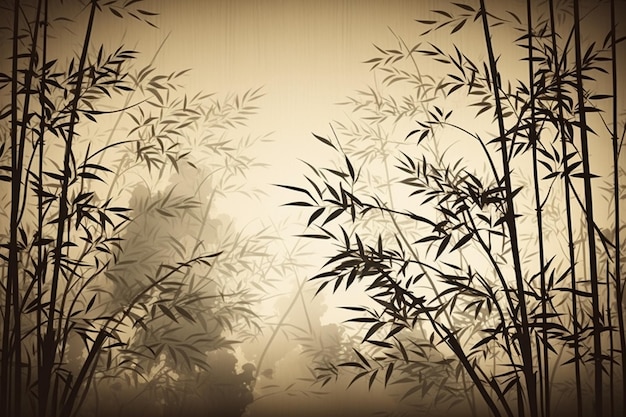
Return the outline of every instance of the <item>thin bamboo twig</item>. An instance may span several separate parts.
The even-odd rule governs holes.
[[[612,325],[612,311],[611,306],[612,302],[611,298],[610,265],[607,259],[606,266],[606,307],[607,327],[609,334],[609,368],[608,372],[609,382],[609,417],[615,417],[615,377],[614,344],[614,333]]]
[[[396,290],[409,297],[413,304],[422,308],[433,328],[440,338],[447,344],[457,357],[463,366],[485,402],[495,417],[502,417],[500,410],[485,388],[484,384],[476,372],[475,367],[481,369],[477,364],[472,364],[467,356],[453,331],[449,329],[444,325],[436,320],[428,309],[424,306],[422,301],[411,292],[404,289],[387,273],[380,269],[379,272]],[[508,417],[512,417],[512,413],[506,402],[504,404]]]

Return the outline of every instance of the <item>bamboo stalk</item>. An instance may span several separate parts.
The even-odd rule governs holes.
[[[543,356],[539,366],[543,365],[543,370],[539,369],[541,405],[542,416],[550,417],[550,379],[547,324],[547,303],[548,297],[546,285],[545,268],[543,228],[543,220],[541,198],[539,183],[538,163],[537,144],[540,138],[536,126],[536,117],[534,71],[533,35],[532,18],[532,0],[527,0],[527,26],[529,86],[528,85],[530,95],[529,102],[531,118],[529,134],[529,138],[532,147],[533,173],[533,180],[537,226],[537,236],[538,242],[541,304],[542,322],[542,337],[537,339],[542,342],[543,348],[540,352],[538,345],[538,359]]]
[[[624,301],[621,272],[621,241],[620,227],[621,225],[619,163],[620,149],[617,132],[618,126],[618,115],[617,102],[618,98],[617,89],[617,64],[616,41],[616,21],[615,0],[610,0],[611,40],[611,61],[612,83],[612,93],[613,97],[612,108],[613,134],[612,133],[613,151],[613,182],[614,204],[614,212],[615,270],[614,274],[615,285],[616,311],[618,322],[619,337],[621,352],[622,388],[621,394],[622,400],[622,412],[626,412],[626,381],[623,380],[626,378],[626,331],[624,321]]]
[[[32,35],[28,68],[24,77],[24,102],[22,110],[22,117],[18,151],[19,174],[17,177],[19,180],[19,187],[21,188],[22,169],[26,144],[26,136],[28,121],[32,115],[29,114],[31,93],[30,93],[35,64],[37,57],[37,45],[39,30],[42,5],[42,0],[38,0],[34,23],[34,28]],[[15,355],[14,388],[15,391],[13,395],[14,407],[14,413],[21,416],[22,396],[22,373],[21,364],[22,338],[21,329],[22,303],[19,285],[19,277],[16,272],[13,278],[13,307],[14,331],[13,350]],[[25,203],[20,207],[19,202],[12,202],[12,208],[18,209],[17,218],[11,227],[18,228],[21,222],[22,214],[26,207]],[[17,195],[12,194],[13,199],[16,195],[18,199],[21,193],[18,189]],[[26,196],[26,192],[24,192],[24,199]],[[8,277],[12,277],[11,272]],[[16,262],[15,267],[19,266]]]
[[[12,178],[11,233],[16,235],[21,223],[22,214],[27,204],[20,205],[21,186],[24,156],[26,145],[26,136],[28,121],[32,115],[29,113],[31,96],[30,92],[37,55],[37,44],[42,1],[39,0],[36,11],[31,38],[30,50],[28,55],[29,61],[28,68],[25,72],[23,85],[24,99],[20,123],[21,127],[19,137],[12,145]],[[14,355],[16,359],[10,360],[14,363],[13,376],[13,388],[15,392],[11,397],[15,408],[11,408],[10,401],[6,401],[9,409],[17,415],[21,414],[22,398],[22,341],[21,306],[22,302],[19,284],[19,251],[20,246],[16,239],[10,241],[9,269],[8,278],[10,282],[11,291],[7,291],[7,296],[11,296],[8,306],[13,306],[13,322],[12,332],[8,332],[8,328],[5,329],[6,334],[13,337],[13,345],[8,351],[10,355]],[[13,96],[12,109],[12,143],[17,134],[18,97],[20,93],[16,91]],[[17,72],[12,79],[15,83],[12,87],[17,86]],[[16,10],[22,11],[16,1]],[[16,26],[15,37],[20,27]],[[18,57],[13,62],[16,66]],[[13,24],[18,24],[16,19]],[[28,195],[24,192],[24,198]]]
[[[539,403],[540,407],[539,411],[543,417],[545,414],[545,410],[544,406],[545,402],[545,393],[546,387],[544,384],[545,375],[543,363],[545,362],[542,351],[541,346],[541,342],[540,338],[539,333],[535,333],[535,346],[537,358],[537,363],[539,386]]]
[[[585,103],[585,94],[582,75],[582,62],[579,0],[574,0],[574,27],[577,93],[580,124],[580,134],[586,214],[587,236],[589,251],[589,269],[591,286],[592,310],[593,340],[594,386],[594,395],[595,401],[594,408],[596,417],[603,417],[602,368],[601,334],[602,328],[598,288],[597,258],[595,236],[593,225],[593,191],[591,180],[586,114]]]
[[[38,189],[38,230],[39,240],[43,239],[44,216],[43,203],[43,171],[45,143],[46,115],[45,109],[46,85],[47,78],[46,69],[47,57],[48,17],[49,1],[44,0],[44,8],[42,46],[42,71],[40,83],[40,122],[38,143],[39,147],[39,155],[38,174],[39,178]],[[43,346],[42,341],[43,336],[42,331],[43,326],[42,311],[43,284],[45,279],[47,252],[44,257],[43,249],[43,245],[39,244],[37,252],[37,258],[38,264],[35,278],[37,282],[37,296],[38,302],[36,322],[37,334],[36,346],[37,354],[37,365],[38,375],[42,375],[42,350]],[[39,414],[45,413],[46,405],[45,400],[46,396],[41,390],[41,386],[37,383],[38,401],[37,410]]]
[[[609,261],[607,259],[606,266],[606,307],[607,327],[609,334],[609,369],[608,373],[609,379],[609,417],[615,417],[615,383],[614,378],[615,374],[614,357],[614,339],[612,323],[611,294],[610,269]]]
[[[13,347],[10,341],[11,335],[15,332],[11,331],[12,306],[14,297],[13,293],[18,291],[18,281],[19,263],[18,254],[18,218],[21,187],[21,177],[22,165],[18,158],[19,153],[18,130],[18,55],[19,16],[20,1],[14,0],[13,23],[11,86],[11,130],[10,134],[11,146],[11,205],[10,222],[9,253],[6,288],[4,304],[5,309],[4,314],[2,349],[2,357],[0,365],[0,393],[2,412],[8,415],[12,414],[11,376],[10,364],[13,359]]]
[[[506,203],[505,222],[509,230],[511,249],[515,273],[516,289],[520,318],[520,322],[515,321],[519,342],[530,413],[531,417],[538,417],[536,381],[534,372],[532,346],[530,337],[526,299],[519,249],[518,237],[511,179],[503,112],[500,101],[499,90],[500,83],[491,38],[488,20],[488,14],[484,0],[480,0],[483,29],[489,60],[493,91],[495,100],[502,160]]]
[[[572,318],[575,378],[577,413],[577,417],[582,417],[582,391],[580,365],[579,332],[578,315],[578,301],[576,291],[577,283],[576,278],[574,244],[572,218],[572,214],[570,190],[571,185],[568,176],[564,174],[564,185],[566,213],[568,250],[571,281],[572,310],[571,314]],[[563,166],[564,172],[568,172],[569,161],[566,157],[567,153],[567,143],[566,130],[563,123],[564,117],[562,103],[560,61],[558,58],[558,52],[556,38],[557,33],[554,12],[554,0],[549,0],[551,35],[551,40],[553,56],[553,63],[557,86],[556,90],[558,107],[559,132],[563,159]],[[564,54],[568,53],[564,50]]]
[[[95,12],[98,6],[97,0],[91,0],[91,6],[81,54],[77,72],[77,78],[74,87],[74,94],[70,109],[69,129],[66,140],[63,164],[63,178],[61,182],[61,193],[59,199],[59,208],[56,239],[53,257],[54,261],[53,265],[48,322],[44,341],[43,364],[42,369],[44,374],[40,376],[43,391],[49,393],[52,370],[55,361],[56,347],[54,323],[61,264],[63,256],[63,243],[65,231],[65,223],[68,219],[68,195],[69,181],[72,153],[72,143],[78,118],[78,106],[81,94],[84,72],[95,16]]]

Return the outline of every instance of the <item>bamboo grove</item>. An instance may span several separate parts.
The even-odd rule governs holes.
[[[72,417],[86,415],[241,415],[252,402],[281,394],[324,395],[303,382],[327,388],[333,380],[387,390],[398,400],[393,415],[491,415],[495,417],[624,416],[626,412],[626,332],[624,320],[624,161],[624,30],[619,21],[626,8],[621,0],[455,1],[416,19],[414,37],[409,42],[391,30],[394,46],[375,46],[375,55],[365,61],[376,81],[340,103],[349,110],[346,118],[331,122],[328,133],[312,135],[326,162],[304,161],[303,172],[272,188],[289,194],[286,212],[306,216],[293,248],[277,237],[287,224],[243,228],[214,208],[235,194],[251,194],[245,172],[261,166],[254,153],[269,138],[244,134],[264,94],[260,88],[228,95],[185,91],[185,69],[164,73],[153,65],[157,56],[145,57],[131,47],[105,45],[98,36],[106,19],[120,19],[131,25],[156,26],[157,15],[141,0],[1,0],[1,22],[0,111],[0,416]],[[313,375],[291,384],[254,387],[271,376],[269,351],[283,337],[298,346]],[[349,337],[335,329],[330,345],[306,289],[340,299]],[[295,275],[295,290],[273,327],[256,307]],[[262,346],[255,362],[237,370],[230,348],[246,340]],[[308,281],[302,277],[302,265],[312,260],[321,263]],[[299,326],[292,312],[301,308],[308,324]],[[271,241],[283,246],[285,259],[271,251]],[[58,40],[71,35],[73,51]]]
[[[279,184],[298,197],[286,204],[307,211],[308,221],[303,236],[323,244],[329,257],[312,279],[321,293],[365,292],[368,303],[344,305],[362,338],[361,347],[314,370],[322,385],[347,372],[353,375],[351,383],[379,384],[399,390],[399,398],[410,405],[405,415],[425,415],[449,407],[463,415],[551,417],[561,415],[622,416],[626,410],[626,346],[624,320],[624,222],[621,205],[625,193],[622,148],[624,134],[623,28],[617,19],[625,6],[615,1],[527,1],[498,3],[484,1],[452,3],[416,20],[422,32],[410,44],[392,32],[398,45],[388,48],[376,46],[376,56],[366,61],[378,81],[342,103],[351,109],[350,120],[331,122],[329,134],[313,134],[336,164],[319,167],[309,163],[302,182]]]
[[[254,158],[255,148],[268,137],[242,134],[263,93],[253,88],[240,94],[192,93],[183,90],[186,69],[163,74],[153,65],[157,54],[141,61],[139,52],[129,48],[104,46],[95,35],[104,19],[126,19],[133,25],[154,26],[155,13],[145,9],[142,0],[68,2],[48,0],[23,1],[0,2],[2,9],[3,62],[0,77],[0,156],[2,211],[0,286],[1,307],[0,416],[134,415],[139,411],[154,415],[197,415],[216,410],[225,415],[240,415],[252,399],[253,375],[249,367],[237,374],[234,357],[228,351],[234,344],[259,334],[259,318],[251,308],[258,298],[273,260],[262,250],[268,239],[263,229],[240,230],[227,216],[216,217],[214,205],[227,194],[247,193],[241,174],[258,165]],[[80,48],[75,52],[62,41],[67,32],[74,35]]]

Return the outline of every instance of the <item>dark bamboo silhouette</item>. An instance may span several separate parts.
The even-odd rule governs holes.
[[[22,363],[22,351],[21,294],[18,265],[18,259],[19,243],[17,239],[17,232],[20,228],[20,219],[25,208],[25,204],[20,207],[20,201],[22,197],[21,187],[28,120],[31,116],[30,109],[30,92],[36,62],[39,25],[36,25],[31,34],[31,48],[28,57],[29,61],[27,70],[24,77],[24,99],[22,111],[22,119],[20,123],[19,139],[14,140],[13,134],[17,136],[18,128],[17,118],[18,100],[18,92],[13,93],[12,100],[12,124],[11,128],[12,146],[12,164],[14,169],[12,173],[12,190],[11,219],[10,223],[11,233],[9,252],[9,260],[7,294],[12,294],[11,303],[13,307],[13,345],[8,351],[15,355],[13,359],[17,365]],[[15,390],[11,397],[7,397],[7,404],[13,401],[15,413],[21,414],[22,399],[22,372],[19,366],[15,366],[13,386]],[[17,65],[19,57],[17,44],[13,44],[13,49],[14,56],[13,81],[17,82]],[[42,8],[42,1],[38,0],[35,20],[39,21]],[[14,20],[15,27],[14,40],[18,35],[18,19]],[[16,1],[15,8],[20,7],[19,2]],[[18,84],[12,84],[12,88],[16,88]]]
[[[538,361],[539,367],[541,412],[544,417],[550,417],[550,385],[548,325],[547,311],[548,293],[545,270],[543,226],[543,210],[539,182],[538,159],[537,149],[540,136],[537,130],[535,99],[535,84],[533,16],[532,11],[533,7],[532,0],[526,0],[527,10],[528,79],[530,115],[529,139],[532,149],[534,194],[537,225],[537,234],[539,258],[540,291],[541,297],[542,331],[537,340],[541,340],[542,349],[540,352],[538,344]]]
[[[588,128],[586,115],[585,96],[582,73],[582,52],[580,27],[581,23],[579,4],[579,0],[574,0],[574,27],[576,70],[576,86],[580,127],[579,131],[580,135],[584,188],[584,194],[586,214],[587,236],[589,252],[589,267],[592,308],[594,377],[594,410],[597,417],[603,417],[603,386],[602,382],[603,376],[601,333],[602,327],[599,297],[599,287],[597,265],[597,256],[594,227],[593,192],[591,181],[588,140]]]
[[[510,175],[508,144],[506,130],[504,124],[504,118],[500,100],[500,80],[491,40],[491,35],[488,20],[488,14],[484,0],[480,0],[482,22],[489,62],[492,89],[495,102],[502,161],[505,199],[505,222],[508,228],[510,237],[511,253],[515,273],[516,291],[519,313],[520,317],[518,322],[514,319],[522,357],[523,367],[522,371],[524,375],[528,400],[530,417],[538,417],[536,380],[534,372],[532,345],[529,326],[526,300],[525,287],[519,252],[519,246],[512,185]]]
[[[621,143],[618,133],[618,113],[617,102],[618,104],[617,74],[618,74],[616,45],[617,41],[616,30],[617,30],[616,19],[615,0],[610,0],[610,14],[611,30],[610,34],[611,50],[612,105],[611,109],[612,123],[613,127],[612,131],[613,171],[614,219],[614,238],[615,250],[614,271],[615,293],[615,308],[618,321],[618,331],[621,350],[620,354],[622,379],[621,389],[622,407],[622,413],[626,413],[626,381],[622,380],[626,377],[626,330],[624,322],[624,289],[622,281],[621,268],[621,237],[620,182],[619,163]]]
[[[477,385],[476,375],[489,397],[496,400],[501,414],[512,415],[513,393],[517,393],[517,416],[550,416],[557,412],[553,393],[562,376],[557,370],[573,363],[577,415],[583,416],[582,372],[587,366],[582,350],[603,334],[608,336],[612,356],[616,353],[611,334],[604,333],[600,317],[615,314],[612,304],[600,311],[597,266],[590,293],[578,282],[577,269],[600,256],[612,257],[612,242],[593,220],[593,206],[589,204],[589,172],[578,168],[589,157],[587,148],[579,151],[570,142],[587,127],[583,113],[608,96],[587,94],[580,80],[589,78],[601,65],[609,48],[596,48],[592,42],[581,59],[580,38],[577,45],[578,59],[571,63],[577,30],[585,16],[577,15],[570,34],[559,46],[554,2],[548,2],[549,18],[535,23],[536,2],[525,1],[526,23],[510,11],[508,20],[487,12],[484,0],[479,11],[464,3],[452,3],[456,14],[446,10],[434,10],[440,20],[418,20],[431,28],[422,34],[448,27],[454,34],[471,21],[481,21],[488,59],[479,66],[455,46],[452,54],[437,45],[421,43],[409,50],[406,60],[415,52],[452,68],[440,84],[446,96],[465,88],[477,101],[470,104],[479,108],[477,115],[493,109],[499,134],[489,142],[448,120],[451,114],[439,104],[430,107],[422,102],[424,113],[416,128],[407,135],[432,154],[433,162],[399,151],[397,168],[407,176],[398,182],[413,189],[410,196],[420,195],[422,205],[435,211],[434,221],[411,208],[397,209],[392,198],[384,202],[379,194],[357,193],[356,167],[351,155],[325,138],[315,135],[316,139],[336,151],[345,167],[328,169],[329,177],[314,168],[319,182],[306,178],[313,189],[284,186],[312,200],[288,203],[314,209],[307,225],[318,232],[301,236],[336,241],[341,249],[325,266],[329,268],[311,279],[322,280],[317,292],[328,286],[337,291],[345,282],[346,290],[356,278],[363,280],[375,274],[367,291],[381,288],[382,294],[367,294],[385,308],[383,316],[367,317],[362,322],[373,322],[364,340],[398,355],[387,339],[371,340],[386,324],[428,312],[410,312],[415,306],[397,301],[413,294],[410,279],[401,293],[390,280],[403,281],[406,265],[418,265],[433,296],[434,326],[442,329],[441,342],[450,343],[441,325],[454,335],[469,330],[461,317],[484,303],[490,305],[485,336],[472,348],[463,345],[464,338],[456,338],[461,350],[450,347],[459,363],[478,354],[494,354],[493,370],[502,365],[512,370],[488,376],[478,362],[474,362],[472,381]],[[492,42],[492,27],[508,23],[524,35],[517,39],[528,65],[527,81],[519,81],[516,87],[502,83]],[[438,131],[450,126],[479,142],[492,172],[479,176],[471,168],[459,169],[462,160],[450,165],[435,151]],[[472,244],[488,262],[493,282],[488,281],[464,262],[437,259]],[[392,103],[401,102],[374,89],[362,94],[372,101],[365,120],[377,126],[389,114],[399,113]],[[557,202],[565,207],[564,254],[549,254],[548,233],[559,232],[543,217],[555,209]],[[393,223],[391,236],[367,236],[379,241],[370,245],[356,231],[374,210]],[[380,54],[366,62],[388,75],[382,85],[398,84],[393,75],[403,73],[389,63],[402,52],[376,47]],[[574,226],[572,195],[583,217],[583,240],[601,238],[602,247],[592,247],[581,258],[582,241],[573,239],[579,225]],[[531,236],[536,239],[537,253],[530,255],[520,243],[526,236],[517,231],[536,220]],[[341,364],[358,372],[353,381],[370,374],[370,387],[377,374],[363,360]],[[417,244],[436,249],[435,264],[449,271],[421,262],[413,248]],[[515,197],[524,188],[534,201],[531,213],[516,212]],[[434,228],[430,235],[413,238],[399,222],[414,219],[414,227]],[[513,185],[520,161],[529,165],[532,178],[528,184]],[[354,231],[336,231],[328,225],[345,212],[347,222]],[[581,316],[581,301],[592,303],[591,324]],[[619,376],[611,363],[608,389],[615,389]],[[372,263],[385,261],[391,266],[374,274],[368,269]],[[585,196],[574,187],[572,178],[585,178]],[[564,200],[556,200],[555,186],[563,180]],[[616,300],[618,281],[602,295]],[[499,174],[492,159],[495,152],[503,159]],[[601,343],[592,350],[594,363],[602,356]],[[350,102],[360,109],[370,104],[352,98]],[[393,176],[385,172],[390,196]],[[468,304],[453,317],[460,300]],[[498,364],[496,354],[508,360]],[[353,149],[355,159],[363,153]],[[594,386],[592,396],[603,386]],[[485,195],[494,195],[487,204]],[[539,172],[542,165],[548,174]],[[367,158],[361,168],[366,169]]]
[[[607,327],[609,330],[609,368],[608,372],[609,382],[609,417],[615,417],[615,368],[614,339],[612,317],[613,312],[611,306],[613,300],[612,299],[610,272],[610,266],[607,260],[606,267],[606,278],[605,282],[606,288],[606,315]]]
[[[83,86],[83,81],[88,52],[94,23],[95,15],[98,5],[97,0],[92,0],[80,58],[76,74],[76,81],[74,85],[74,94],[70,109],[70,117],[67,136],[65,140],[63,163],[63,177],[61,181],[61,191],[59,199],[58,225],[53,254],[53,266],[51,278],[50,303],[43,349],[41,384],[44,392],[49,392],[56,353],[56,343],[55,338],[57,331],[55,327],[56,305],[58,301],[57,293],[59,285],[61,266],[63,259],[63,253],[65,234],[65,226],[68,219],[68,189],[71,170],[73,143],[75,130],[78,119],[78,106]],[[104,340],[99,340],[105,336],[100,336],[94,343],[94,347],[99,350]],[[45,409],[42,415],[46,415]]]
[[[12,43],[11,96],[11,129],[10,133],[11,143],[11,207],[8,268],[4,304],[4,316],[2,348],[2,356],[0,374],[0,394],[2,399],[0,406],[4,408],[3,413],[8,414],[12,411],[13,394],[10,365],[13,359],[15,344],[11,339],[15,340],[16,336],[15,324],[19,323],[19,317],[14,317],[12,322],[12,316],[18,308],[13,305],[15,298],[14,294],[18,294],[19,277],[18,262],[18,219],[20,195],[22,165],[19,159],[18,112],[18,58],[19,8],[20,4],[19,0],[14,0],[13,23],[14,27]]]
[[[194,317],[208,297],[205,286],[194,286],[198,273],[211,272],[210,259],[218,254],[205,255],[201,234],[208,219],[209,207],[203,207],[201,227],[195,231],[196,243],[190,256],[175,238],[176,254],[166,256],[187,261],[169,263],[165,260],[126,288],[131,301],[112,299],[107,286],[116,286],[113,271],[123,253],[124,230],[145,213],[131,214],[132,208],[115,206],[116,196],[103,201],[91,187],[97,180],[107,184],[107,172],[114,173],[106,165],[104,154],[113,151],[136,158],[133,169],[158,164],[161,181],[185,163],[197,170],[201,158],[189,158],[175,146],[193,146],[197,129],[205,126],[225,132],[228,127],[243,126],[256,108],[254,101],[261,97],[259,89],[228,97],[222,102],[210,102],[206,94],[178,97],[178,82],[185,70],[165,75],[149,75],[156,70],[152,64],[133,74],[131,61],[137,52],[119,47],[114,53],[105,54],[103,45],[94,56],[92,34],[97,15],[105,10],[122,19],[122,11],[146,24],[154,13],[136,7],[140,1],[126,2],[123,6],[92,0],[86,3],[87,18],[76,66],[73,59],[66,71],[49,54],[49,0],[17,1],[11,3],[11,28],[12,44],[6,73],[1,73],[0,84],[7,102],[0,115],[7,132],[5,145],[0,146],[1,169],[10,175],[0,175],[0,179],[10,190],[6,231],[2,245],[2,339],[0,351],[0,416],[72,417],[79,414],[83,406],[95,398],[98,385],[110,378],[151,368],[150,355],[133,351],[119,329],[124,320],[135,325],[138,339],[155,320],[197,324]],[[224,348],[236,342],[219,336],[228,320],[243,329],[243,321],[259,330],[254,311],[248,307],[255,299],[244,290],[222,295],[221,307],[227,312],[200,312],[221,321],[207,350]],[[83,127],[118,111],[131,117],[120,129],[131,128],[126,139],[95,148],[97,141],[90,137],[82,141],[77,140]],[[159,153],[150,151],[158,148],[136,130],[153,127],[149,114],[155,107],[161,112],[161,138],[174,146]],[[175,201],[178,212],[172,215],[169,207],[159,207],[162,215],[183,222],[185,216],[193,217],[198,204],[192,197]],[[183,355],[193,375],[195,364],[203,371],[207,361],[193,349],[200,349],[191,343]],[[255,160],[225,147],[225,157],[234,163],[216,170],[255,164]],[[126,106],[117,110],[102,110],[96,107],[117,92],[127,97]],[[171,113],[177,112],[175,130],[164,131]],[[135,88],[143,95],[136,104],[129,101]],[[181,382],[178,394],[183,399],[190,389]],[[147,368],[129,368],[140,359],[148,363]],[[61,162],[50,158],[60,143]],[[171,301],[165,295],[172,285],[177,289]],[[249,146],[259,139],[240,139]],[[233,246],[252,247],[236,240]],[[55,22],[68,21],[62,14]],[[180,289],[195,291],[193,297]]]
[[[48,14],[49,8],[48,0],[44,0],[44,5],[42,51],[42,69],[39,94],[40,104],[40,118],[38,144],[39,153],[37,174],[38,174],[37,218],[38,238],[40,242],[43,241],[44,220],[44,191],[43,184],[45,149],[45,133],[46,129],[45,122],[47,118],[45,101],[46,97],[47,65],[48,33]],[[37,375],[43,375],[43,310],[42,306],[43,292],[43,286],[47,269],[46,266],[47,250],[44,254],[44,249],[43,245],[39,245],[37,251],[37,262],[35,278],[37,282],[37,296],[38,302],[36,322],[37,338],[36,342],[37,352]],[[44,414],[47,407],[48,391],[44,388],[43,384],[37,384],[38,404],[38,411]]]
[[[565,211],[566,215],[567,229],[567,240],[569,268],[571,278],[570,283],[571,292],[572,310],[571,314],[572,320],[572,326],[575,375],[576,407],[578,417],[582,417],[583,409],[583,403],[581,376],[580,336],[579,332],[580,328],[578,320],[578,303],[574,245],[570,189],[571,185],[569,175],[564,175],[563,178]],[[568,139],[573,140],[567,137],[564,122],[564,118],[561,76],[561,64],[562,60],[559,59],[556,38],[557,31],[554,13],[554,0],[549,0],[549,7],[551,47],[552,45],[554,73],[556,88],[558,127],[558,132],[562,155],[566,156]],[[569,158],[563,157],[563,169],[565,173],[569,173]]]

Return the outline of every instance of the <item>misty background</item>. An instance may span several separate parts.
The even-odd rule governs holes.
[[[364,291],[317,292],[320,283],[309,281],[335,253],[331,243],[303,238],[311,212],[285,205],[293,200],[293,190],[278,185],[303,184],[307,166],[318,168],[345,163],[312,134],[340,142],[348,139],[351,127],[363,123],[358,100],[373,100],[377,93],[394,95],[369,61],[383,49],[403,49],[403,42],[418,45],[424,28],[415,19],[433,19],[432,10],[443,7],[440,1],[316,0],[312,1],[272,0],[198,0],[150,1],[143,4],[152,26],[108,12],[99,13],[94,25],[91,54],[97,54],[99,45],[109,52],[121,46],[140,52],[132,64],[135,71],[153,66],[158,74],[177,74],[155,80],[157,95],[169,81],[187,109],[206,99],[215,111],[205,131],[202,123],[173,123],[172,135],[181,134],[191,163],[169,170],[143,167],[123,152],[110,159],[100,156],[99,164],[118,167],[115,173],[93,189],[144,216],[123,231],[124,243],[112,273],[118,281],[104,285],[112,300],[123,299],[133,287],[123,284],[157,269],[164,260],[170,262],[198,254],[223,251],[215,265],[191,273],[198,293],[213,296],[204,306],[216,316],[204,324],[214,331],[199,337],[192,321],[168,336],[168,310],[164,310],[147,345],[171,336],[173,345],[182,333],[207,353],[208,373],[194,383],[211,393],[196,404],[190,399],[189,412],[201,414],[206,407],[217,415],[274,416],[338,416],[389,415],[408,411],[398,406],[406,386],[367,383],[367,377],[348,388],[353,375],[340,374],[326,382],[315,378],[329,360],[350,356],[363,340],[364,325],[348,321],[354,312],[340,307],[372,305]],[[376,133],[401,151],[415,149],[406,136],[415,126],[415,115],[410,114],[376,124],[382,131],[365,133],[363,143],[351,139],[346,147],[360,158],[357,170],[370,171],[372,194],[391,195],[399,205],[413,205],[410,199],[386,188],[385,174],[369,154],[376,146]],[[86,414],[105,417],[108,413],[172,412],[169,390],[126,390],[104,377],[99,399],[85,406]],[[423,46],[456,47],[479,62],[487,59],[478,22],[469,23],[454,38],[446,30],[424,36]],[[61,63],[69,60],[82,49],[83,24],[58,21],[48,47]],[[109,114],[80,134],[109,143],[137,133]],[[162,354],[160,361],[145,363],[153,381],[162,377],[177,390],[184,374]],[[495,126],[473,126],[475,110],[461,94],[448,99],[447,109],[455,109],[460,123],[495,133]],[[610,175],[610,143],[597,141],[590,151],[599,176]],[[476,146],[461,144],[445,155],[486,167]],[[525,68],[512,58],[499,63],[501,72],[510,77],[524,77]],[[58,12],[80,22],[88,12],[87,7],[72,3]],[[607,28],[593,13],[586,21],[587,37],[592,38]],[[519,0],[493,3],[493,13],[504,13],[505,7],[522,11],[525,2]],[[572,388],[566,381],[555,389],[554,404],[565,404]],[[612,199],[598,197],[596,208],[600,220],[609,216]],[[422,74],[438,74],[442,69],[425,58],[415,65]],[[85,357],[79,340],[70,343],[68,356],[78,362]],[[409,413],[447,412],[434,403],[410,409]],[[495,48],[512,54],[509,37],[494,37]],[[563,225],[558,209],[545,222],[557,232]],[[396,163],[392,153],[381,145],[380,156],[391,165]],[[2,37],[2,57],[11,56],[9,37]],[[104,105],[112,110],[126,104],[115,96]],[[412,393],[416,403],[428,394],[429,387]],[[2,196],[3,207],[11,204],[9,192]],[[569,16],[566,6],[559,9],[560,19]],[[1,20],[5,27],[11,26],[8,12]],[[453,137],[441,149],[462,142]],[[11,1],[1,0],[3,10],[11,9]],[[523,200],[532,213],[531,196]],[[623,97],[626,87],[622,81],[618,90]],[[486,262],[475,258],[479,269]],[[457,404],[453,412],[465,413]],[[604,231],[611,224],[598,224]],[[526,250],[535,244],[530,238]]]

